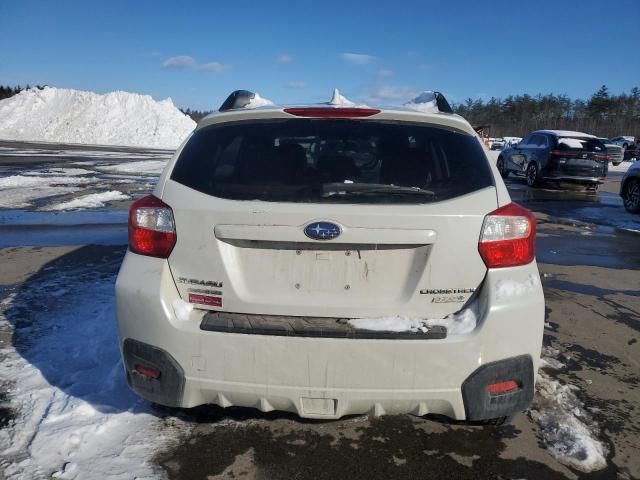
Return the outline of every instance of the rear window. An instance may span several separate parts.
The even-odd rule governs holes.
[[[195,132],[184,148],[172,172],[171,179],[203,193],[227,199],[302,202],[385,203],[423,203],[444,200],[493,185],[493,178],[483,150],[475,137],[440,128],[411,123],[393,123],[352,120],[287,119],[258,122],[246,122],[207,127]]]
[[[604,144],[600,139],[580,137],[558,137],[558,150],[578,150],[592,152],[606,152],[606,148]]]

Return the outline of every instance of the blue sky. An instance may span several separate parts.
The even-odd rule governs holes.
[[[121,90],[150,94],[156,99],[171,97],[178,106],[202,109],[217,108],[231,90],[248,88],[280,103],[327,101],[333,87],[339,87],[348,98],[371,103],[394,104],[405,101],[422,89],[444,91],[452,101],[520,93],[565,93],[572,97],[588,98],[602,83],[618,93],[640,85],[640,1],[632,0],[478,1],[355,2],[345,1],[248,2],[90,1],[0,1],[0,84],[43,84],[103,92]]]

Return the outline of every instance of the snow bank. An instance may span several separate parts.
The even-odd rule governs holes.
[[[113,190],[112,191],[108,191],[81,196],[69,201],[57,204],[47,208],[49,210],[70,210],[88,208],[97,208],[104,207],[108,201],[125,200],[131,198],[119,191]]]
[[[440,319],[433,319],[413,318],[400,316],[373,318],[367,318],[351,319],[347,322],[355,328],[359,329],[377,331],[426,333],[430,327],[439,326],[443,326],[447,328],[447,335],[454,335],[465,334],[474,330],[477,324],[478,315],[473,305],[456,313]]]
[[[171,442],[176,435],[175,423],[167,425],[163,419],[153,414],[150,405],[131,392],[127,386],[119,351],[114,314],[114,276],[104,277],[92,267],[80,266],[70,271],[55,270],[22,287],[0,305],[0,324],[7,329],[7,320],[17,329],[13,341],[2,350],[3,360],[0,364],[0,380],[11,387],[8,392],[11,407],[16,411],[16,417],[8,426],[0,430],[0,475],[8,479],[61,478],[66,479],[105,479],[158,478],[159,473],[150,461],[154,454]],[[117,269],[119,257],[111,269]]]
[[[26,90],[10,98],[0,101],[0,139],[68,143],[115,145],[175,149],[195,127],[195,122],[178,110],[169,99],[156,101],[150,96],[119,91],[102,94],[84,91],[47,87],[42,90],[34,89]]]
[[[563,385],[540,371],[536,386],[538,395],[530,411],[531,417],[540,425],[544,442],[554,456],[560,461],[585,472],[599,470],[606,467],[607,448],[598,440],[599,429],[597,424],[586,411],[574,392],[579,388],[572,385]]]
[[[438,113],[439,111],[436,100],[435,93],[431,91],[424,91],[417,96],[417,97],[410,101],[402,105],[407,108],[425,113]]]
[[[600,430],[598,425],[587,411],[576,394],[580,387],[570,384],[563,384],[539,370],[536,385],[536,395],[529,411],[530,416],[540,427],[543,442],[553,456],[561,462],[584,472],[589,472],[606,468],[607,447],[599,440]],[[542,346],[542,366],[558,371],[564,369],[565,365],[557,359],[561,351],[551,346]]]

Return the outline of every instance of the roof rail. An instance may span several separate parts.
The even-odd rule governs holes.
[[[238,109],[243,108],[249,104],[253,98],[255,98],[256,93],[246,90],[236,90],[231,93],[223,103],[219,109],[220,112],[226,111],[234,109]]]
[[[445,97],[442,93],[436,91],[432,92],[434,93],[436,100],[436,104],[438,108],[441,112],[449,113],[453,113],[453,110]]]

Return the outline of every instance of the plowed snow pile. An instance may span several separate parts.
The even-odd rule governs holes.
[[[105,94],[97,94],[92,92],[46,87],[42,90],[34,89],[26,90],[8,99],[0,101],[0,139],[68,143],[111,145],[175,149],[195,127],[196,123],[176,108],[170,98],[157,102],[150,96],[118,91]]]

